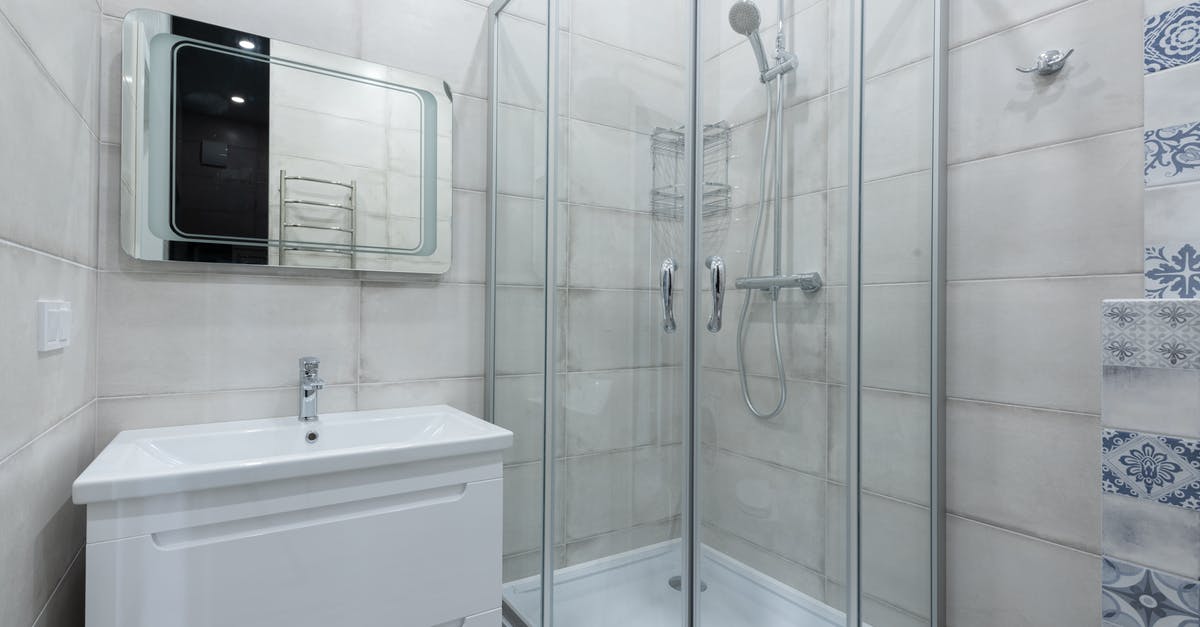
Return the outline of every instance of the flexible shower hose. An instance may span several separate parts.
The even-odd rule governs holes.
[[[778,314],[779,292],[777,288],[771,291],[773,338],[779,388],[778,401],[774,409],[769,412],[760,411],[755,405],[749,391],[747,371],[744,358],[747,320],[754,291],[750,289],[746,290],[739,318],[736,353],[742,393],[746,406],[755,416],[765,419],[777,416],[783,409],[787,401],[786,375],[780,341]],[[758,241],[767,205],[766,193],[767,165],[772,131],[779,133],[782,120],[782,85],[777,89],[779,102],[779,116],[772,116],[771,87],[768,82],[765,87],[767,110],[760,171],[759,206],[751,241],[747,273],[752,273],[757,264]],[[775,176],[780,177],[781,155],[776,151],[774,164]],[[781,211],[781,198],[775,198],[775,211]]]

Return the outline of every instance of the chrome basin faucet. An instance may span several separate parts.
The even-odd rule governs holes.
[[[319,376],[319,359],[315,357],[302,357],[299,361],[299,410],[298,419],[302,422],[309,422],[318,420],[318,391],[323,389],[325,383]]]

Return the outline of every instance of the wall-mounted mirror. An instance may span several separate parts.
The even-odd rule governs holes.
[[[452,113],[449,88],[440,79],[150,10],[134,10],[125,17],[123,39],[122,246],[136,259],[425,273],[445,273],[450,263]]]

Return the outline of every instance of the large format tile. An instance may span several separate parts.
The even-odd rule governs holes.
[[[1098,556],[1067,548],[954,516],[947,516],[947,624],[963,627],[1060,627],[1068,625],[1096,625],[1100,620],[1100,560]]]
[[[673,368],[639,368],[601,372],[573,372],[565,375],[565,386],[562,390],[564,421],[562,429],[563,455],[570,456],[656,444],[680,442],[684,417],[679,393],[681,370]]]
[[[565,151],[570,165],[564,176],[568,199],[571,203],[601,206],[628,210],[649,211],[652,179],[650,136],[611,127],[570,119],[568,126],[567,147]]]
[[[681,356],[682,334],[667,334],[663,332],[661,302],[657,291],[571,289],[568,296],[567,318],[566,363],[570,371],[584,371],[677,365]]]
[[[0,502],[5,503],[5,515],[0,516],[0,574],[0,624],[16,626],[31,625],[84,544],[85,508],[72,504],[71,484],[91,461],[95,419],[94,405],[88,405],[14,455],[0,461]]]
[[[954,5],[954,10],[950,11],[950,42],[952,46],[958,46],[980,38],[1033,20],[1040,17],[1079,3],[1082,0],[962,0]]]
[[[100,278],[99,388],[103,396],[294,386],[298,357],[312,354],[322,359],[322,377],[330,384],[355,382],[358,361],[359,283],[347,281],[228,276],[103,272]]]
[[[42,0],[34,2],[19,0],[2,0],[0,10],[9,20],[57,85],[63,91],[94,133],[97,129],[99,68],[95,61],[100,46],[100,11],[96,0]]]
[[[100,22],[98,97],[99,122],[96,134],[102,142],[119,142],[121,138],[122,94],[123,82],[120,77],[122,70],[123,21],[113,16],[102,15]]]
[[[360,380],[367,383],[479,376],[483,375],[484,287],[477,285],[399,284],[365,283],[362,292],[362,350]]]
[[[0,413],[0,459],[91,400],[96,395],[95,372],[95,347],[96,321],[93,308],[97,292],[95,271],[0,242],[0,288],[5,305],[0,308],[0,324],[5,331],[0,337],[0,353],[6,357],[6,373],[0,380],[0,397],[4,398],[4,409]],[[72,306],[71,343],[67,348],[45,353],[37,353],[36,302],[41,299],[70,301]]]
[[[506,466],[504,470],[504,504],[503,553],[507,555],[525,552],[539,548],[542,534],[541,510],[543,485],[541,463],[528,463],[512,466]]]
[[[866,183],[862,189],[861,226],[862,231],[860,248],[862,280],[866,284],[928,281],[931,275],[930,240],[932,229],[931,194],[932,190],[930,170]],[[829,227],[826,281],[831,284],[845,284],[848,276],[848,224],[845,192],[829,193]]]
[[[432,3],[419,0],[362,0],[362,58],[437,77],[448,83],[452,91],[483,98],[487,96],[487,47],[486,10],[483,6],[462,0],[442,0]]]
[[[415,21],[368,12],[359,6],[363,0],[257,0],[253,2],[243,2],[236,0],[211,0],[203,3],[190,0],[103,0],[103,13],[115,17],[124,17],[127,12],[136,8],[152,9],[176,15],[350,56],[358,56],[360,48],[360,29],[365,25],[386,23],[394,29]],[[403,39],[403,35],[395,34],[396,39]]]
[[[1140,3],[1123,0],[1088,0],[1063,11],[951,51],[949,63],[949,162],[954,163],[1140,126],[1142,117],[1142,24]],[[1027,64],[1041,51],[1052,45],[1072,46],[1078,50],[1061,73],[1048,78],[1016,72],[1010,67]]]
[[[455,96],[453,107],[454,124],[453,129],[452,184],[454,189],[486,191],[488,176],[487,167],[488,117],[488,100],[464,95]]]
[[[926,170],[932,166],[933,120],[931,113],[933,104],[933,61],[925,60],[898,69],[868,80],[863,93],[862,174],[865,182]]]
[[[1134,273],[1142,269],[1142,141],[1140,132],[1133,130],[953,166],[948,172],[948,250],[947,271],[950,279]]]
[[[1003,405],[951,400],[947,406],[946,504],[950,512],[1095,553],[1100,551],[1100,493],[1097,489],[1100,429],[1097,416],[1036,410]]]
[[[570,28],[573,33],[683,66],[688,53],[685,20],[679,18],[687,14],[686,4],[680,0],[667,0],[649,3],[638,0],[613,0],[601,3],[588,0],[567,0],[561,4],[570,4]]]
[[[864,490],[914,503],[928,505],[931,493],[930,418],[930,404],[928,395],[895,392],[865,388],[860,393],[861,422],[859,426],[860,452],[859,470]],[[829,392],[829,477],[844,482],[847,475],[846,442],[847,435],[846,388],[841,386],[831,386]]]
[[[358,387],[358,409],[362,410],[412,407],[432,405],[448,405],[479,418],[484,418],[483,389],[483,378],[459,378],[411,381],[395,383],[363,384]]]
[[[739,375],[735,372],[706,369],[702,371],[699,415],[702,440],[705,445],[727,450],[749,457],[818,475],[825,474],[826,463],[827,393],[825,384],[806,381],[788,381],[788,401],[780,415],[767,419],[759,418],[750,413],[743,400]],[[752,376],[748,381],[752,398],[761,412],[774,409],[779,393],[778,382],[775,378]]]
[[[493,390],[494,398],[494,414],[489,418],[496,424],[513,432],[514,444],[504,452],[505,464],[515,464],[539,461],[543,458],[543,447],[545,426],[544,401],[545,380],[542,374],[512,376],[497,376]],[[561,442],[563,429],[558,427],[556,432]],[[561,447],[556,447],[556,451],[562,451]]]
[[[33,627],[77,627],[85,623],[85,585],[86,565],[85,552],[81,551],[59,583]]]
[[[783,188],[785,199],[826,190],[829,164],[841,163],[832,159],[821,158],[826,152],[830,101],[830,97],[820,97],[785,109],[783,126],[784,140],[784,171]],[[759,119],[734,128],[731,136],[733,148],[729,165],[729,184],[733,186],[732,205],[736,207],[755,205],[761,197],[762,148],[765,128],[765,119]],[[768,186],[767,197],[773,197],[773,190]]]
[[[927,508],[871,494],[864,494],[861,500],[861,558],[860,573],[863,593],[914,614],[929,616],[930,584],[930,514]],[[827,501],[827,525],[826,529],[829,558],[826,573],[831,581],[845,583],[846,519],[846,494],[844,486],[829,483]]]
[[[97,400],[96,454],[100,453],[120,431],[278,417],[297,416],[298,388],[294,385],[288,387],[251,390],[224,390],[212,392],[114,397],[103,397]],[[322,414],[356,410],[356,386],[347,384],[328,386],[321,391],[319,397],[319,410]]]
[[[566,249],[559,251],[559,255],[569,257],[570,287],[625,289],[657,289],[662,260],[652,256],[658,217],[646,213],[614,210],[588,206],[574,205],[569,207],[569,238]]]
[[[452,257],[449,270],[441,276],[443,281],[457,283],[486,283],[487,251],[487,222],[486,195],[481,192],[455,190],[452,195],[453,201],[452,221],[450,227],[452,231]],[[447,226],[444,222],[439,222],[439,229]]]
[[[21,86],[0,100],[0,162],[0,189],[4,190],[4,202],[0,204],[0,233],[4,239],[90,265],[95,261],[96,196],[98,151],[95,137],[77,111],[54,87],[12,29],[0,19],[0,54],[9,83]]]
[[[820,572],[826,567],[824,530],[825,520],[825,482],[820,478],[723,451],[706,448],[700,463],[705,494],[701,500],[703,522],[739,537],[780,556]]]
[[[655,446],[626,451],[611,452],[568,458],[563,461],[561,477],[558,482],[563,491],[564,527],[567,541],[572,541],[637,525],[668,519],[679,513],[681,492],[682,450],[677,444],[664,447]]]
[[[584,37],[571,37],[570,115],[577,119],[650,134],[657,127],[673,128],[684,125],[687,105],[686,75],[682,67],[600,43]]]
[[[1139,294],[1142,278],[1136,274],[1104,277],[950,282],[947,292],[947,351],[948,355],[947,394],[952,397],[1099,414],[1099,379],[1097,362],[1101,323],[1095,313],[1103,299]]]

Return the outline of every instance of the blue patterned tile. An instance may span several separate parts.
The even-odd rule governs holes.
[[[1149,74],[1200,60],[1200,2],[1195,2],[1146,18],[1144,34],[1144,55],[1145,73]]]
[[[1200,369],[1200,299],[1142,299],[1105,301],[1102,310],[1102,326],[1101,345],[1103,365],[1180,369]]]
[[[1118,627],[1197,627],[1200,623],[1200,582],[1117,560],[1105,555],[1102,559],[1102,619],[1106,625],[1114,625]]]
[[[1200,179],[1200,122],[1191,122],[1158,129],[1144,131],[1144,182],[1147,187],[1172,183],[1180,183]]]
[[[1182,508],[1200,511],[1200,442],[1168,436],[1111,429],[1105,429],[1102,441],[1102,491],[1114,493]]]
[[[1145,281],[1147,298],[1177,298],[1190,299],[1200,296],[1200,252],[1191,244],[1164,246],[1153,246],[1145,248]]]

